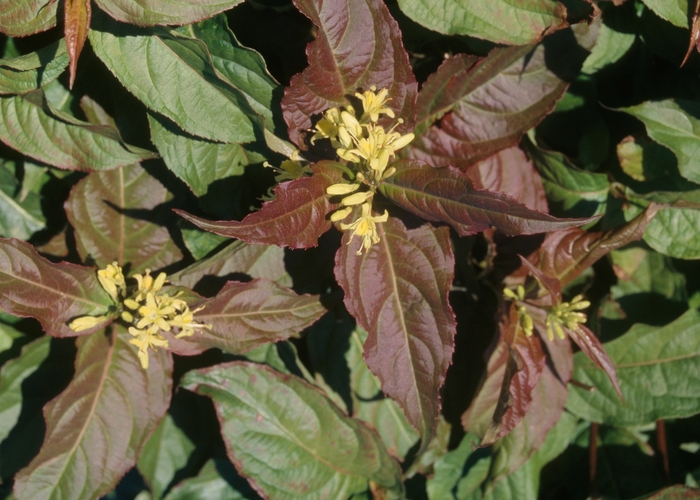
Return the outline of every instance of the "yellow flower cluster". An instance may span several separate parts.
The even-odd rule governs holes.
[[[311,139],[312,144],[316,139],[329,139],[338,156],[347,162],[354,172],[355,176],[352,183],[340,183],[329,186],[326,191],[330,196],[344,196],[341,202],[342,207],[333,213],[330,218],[335,223],[346,219],[353,212],[356,217],[352,223],[340,223],[340,229],[353,231],[350,240],[355,236],[362,237],[362,243],[358,254],[380,241],[377,233],[376,224],[388,220],[388,212],[378,216],[372,215],[372,203],[376,190],[380,183],[395,173],[397,169],[388,166],[390,159],[394,157],[397,151],[410,143],[414,137],[413,133],[402,135],[394,130],[403,120],[399,119],[396,124],[387,131],[376,123],[382,114],[394,118],[394,112],[386,106],[388,90],[384,89],[378,92],[375,86],[364,92],[355,94],[362,103],[363,111],[358,120],[354,107],[348,106],[341,109],[333,108],[327,110],[315,127],[315,133]],[[359,206],[360,210],[354,210]]]
[[[137,286],[128,298],[126,285],[122,270],[116,261],[98,272],[98,280],[117,305],[120,312],[121,319],[129,325],[128,331],[134,338],[128,341],[139,348],[138,355],[143,368],[148,369],[148,349],[156,347],[168,347],[168,341],[161,335],[161,331],[169,332],[174,328],[180,329],[176,338],[193,335],[195,329],[212,327],[209,325],[198,323],[194,318],[194,314],[203,308],[192,311],[184,300],[178,298],[180,294],[171,296],[161,289],[166,282],[166,273],[161,273],[154,279],[150,274],[150,270],[146,269],[145,274],[134,274]],[[69,327],[77,332],[91,328],[107,320],[109,315],[96,317],[88,316],[79,317],[70,322]]]
[[[547,309],[547,313],[545,321],[545,326],[548,339],[552,342],[555,333],[561,339],[565,338],[564,331],[564,327],[570,330],[575,330],[581,322],[581,324],[587,322],[587,316],[580,311],[590,306],[590,302],[583,299],[583,295],[577,295],[569,302],[562,302]],[[531,336],[534,329],[534,325],[533,320],[523,302],[525,299],[525,291],[523,285],[518,285],[515,291],[508,288],[503,289],[504,298],[515,302],[519,317],[519,324],[527,336]]]

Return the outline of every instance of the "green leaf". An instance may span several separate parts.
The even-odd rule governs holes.
[[[460,236],[466,236],[494,227],[509,236],[524,234],[532,234],[570,227],[583,224],[591,220],[558,219],[547,214],[532,210],[502,194],[476,190],[468,176],[454,167],[435,168],[417,160],[401,160],[393,164],[398,172],[380,185],[381,193],[402,208],[427,220],[450,224]]]
[[[181,227],[183,242],[196,261],[200,261],[209,254],[213,252],[217,248],[222,247],[228,239],[224,237],[205,231],[199,229],[188,224],[182,224],[186,227]]]
[[[35,52],[9,59],[0,59],[0,94],[21,94],[44,86],[58,78],[68,65],[69,60],[64,38]]]
[[[342,245],[336,255],[335,276],[345,293],[344,302],[348,311],[369,334],[364,346],[364,358],[369,368],[380,380],[382,391],[398,403],[410,423],[420,433],[424,448],[431,441],[440,409],[439,392],[452,356],[456,326],[455,316],[447,299],[453,277],[454,260],[447,227],[435,228],[427,223],[421,224],[415,220],[405,223],[397,217],[390,217],[387,222],[376,225],[380,241],[361,255],[356,255],[362,244],[359,239],[350,240],[350,232],[344,232]]]
[[[345,498],[368,489],[368,479],[388,490],[389,498],[400,497],[403,489],[398,465],[387,452],[378,436],[358,421],[347,417],[315,388],[293,376],[280,374],[265,366],[244,362],[235,362],[190,372],[183,379],[183,387],[213,398],[222,427],[222,432],[230,458],[256,489],[265,495],[280,499],[321,498]]]
[[[139,165],[135,164],[106,172],[95,172],[82,179],[72,190],[69,198],[64,206],[69,221],[74,228],[78,252],[84,261],[93,262],[102,269],[116,260],[121,266],[128,266],[131,272],[141,272],[147,268],[159,269],[182,259],[182,254],[171,238],[165,222],[173,217],[171,212],[158,207],[170,199],[171,195],[164,186]]]
[[[603,22],[599,23],[599,33],[596,42],[589,55],[584,62],[582,69],[582,73],[591,75],[610,65],[615,63],[627,53],[634,43],[637,36],[633,33],[617,31]]]
[[[576,168],[565,155],[557,152],[544,150],[533,146],[528,149],[534,163],[539,172],[553,213],[562,217],[588,217],[602,214],[605,210],[609,189],[608,178],[606,174],[586,171]]]
[[[251,116],[255,119],[255,113],[251,111],[244,96],[238,91],[218,78],[206,45],[201,41],[185,37],[170,29],[158,27],[141,28],[116,22],[104,15],[96,15],[89,35],[91,43],[97,55],[124,86],[150,109],[166,116],[190,134],[210,140],[231,143],[252,142],[255,138]]]
[[[199,0],[195,2],[183,2],[179,0],[96,0],[97,5],[115,19],[124,22],[141,26],[164,25],[179,25],[193,23],[212,16],[239,4],[244,0]]]
[[[197,476],[186,480],[177,486],[166,496],[164,500],[214,499],[219,500],[249,500],[259,498],[246,481],[237,474],[232,464],[225,460],[214,460],[207,461]]]
[[[122,141],[117,130],[111,126],[87,124],[53,108],[40,89],[20,96],[0,97],[0,140],[12,148],[49,165],[68,170],[106,170],[132,164],[142,160],[157,157],[154,153],[127,145]]]
[[[170,401],[172,362],[171,355],[162,349],[151,354],[151,364],[148,370],[142,370],[135,346],[128,343],[129,334],[122,331],[108,335],[98,334],[82,337],[78,342],[78,352],[76,362],[76,376],[63,393],[45,406],[44,413],[47,424],[46,436],[41,450],[28,466],[20,471],[15,478],[14,492],[18,498],[49,498],[94,499],[108,492],[135,463],[139,451],[166,411]]]
[[[526,131],[538,124],[553,108],[568,86],[567,80],[577,74],[581,48],[574,43],[558,37],[552,44],[495,49],[482,59],[465,55],[456,55],[445,60],[435,73],[428,78],[418,96],[416,138],[405,150],[404,156],[423,160],[434,166],[453,166],[463,169],[504,149],[516,145]]]
[[[661,101],[648,101],[638,105],[618,109],[641,120],[645,125],[649,137],[655,141],[671,149],[678,159],[678,168],[682,176],[696,183],[700,183],[700,105],[696,102],[677,99],[673,100],[669,99]]]
[[[283,113],[288,126],[289,138],[302,149],[306,149],[305,138],[308,130],[312,128],[312,117],[332,107],[344,106],[348,104],[347,98],[359,91],[366,91],[373,85],[379,89],[388,88],[389,107],[406,122],[397,131],[404,133],[412,129],[415,111],[415,99],[417,84],[410,65],[408,55],[403,47],[401,31],[382,0],[360,0],[349,2],[342,0],[297,0],[294,5],[317,26],[316,39],[308,45],[306,50],[309,66],[301,73],[294,76],[286,89],[282,102]],[[384,125],[390,122],[386,119],[379,122]]]
[[[17,240],[0,239],[0,308],[9,313],[24,317],[34,317],[40,321],[45,332],[55,337],[75,336],[79,334],[69,328],[67,323],[77,317],[86,315],[97,316],[106,314],[113,301],[99,283],[96,272],[91,268],[66,263],[54,264],[41,257],[31,245]],[[97,330],[90,329],[79,333],[84,335]]]
[[[0,32],[12,37],[24,36],[47,30],[56,24],[56,13],[59,2],[48,3],[44,0],[28,0],[20,2],[13,0],[0,0]]]
[[[649,224],[644,234],[644,240],[655,250],[669,256],[682,259],[700,259],[700,234],[697,230],[700,225],[700,210],[693,208],[681,208],[669,207],[661,210]]]
[[[226,281],[234,280],[243,281],[241,274],[251,278],[266,278],[272,281],[279,282],[284,286],[292,286],[284,264],[284,250],[274,245],[250,245],[240,241],[235,241],[219,252],[204,260],[193,264],[169,277],[170,281],[175,284],[197,289],[198,284],[207,284],[203,281],[214,281],[213,277],[222,287]]]
[[[482,483],[487,479],[492,460],[491,456],[487,450],[482,448],[474,448],[481,438],[472,434],[466,434],[457,448],[438,458],[434,465],[434,474],[427,482],[427,492],[430,500],[480,500],[482,496],[480,488]]]
[[[46,224],[41,209],[41,198],[35,193],[28,189],[32,179],[28,179],[25,171],[25,186],[19,186],[17,180],[9,168],[10,164],[0,161],[0,236],[10,237],[27,240],[36,232],[44,228]]]
[[[206,195],[210,187],[214,181],[233,176],[242,176],[244,172],[244,167],[250,163],[247,153],[240,144],[227,144],[208,141],[191,136],[183,132],[166,118],[149,113],[148,117],[151,133],[151,139],[168,167],[176,176],[185,182],[195,195],[200,197]]]
[[[643,0],[645,5],[660,17],[670,22],[676,26],[683,28],[689,28],[688,17],[688,0]]]
[[[507,0],[492,0],[488,2],[462,0],[433,3],[420,0],[399,0],[399,6],[404,13],[416,22],[432,30],[449,35],[468,35],[500,43],[515,45],[523,45],[539,41],[546,34],[568,26],[566,19],[567,9],[561,2],[550,0],[521,0],[517,2],[511,2]]]
[[[273,191],[274,199],[264,203],[261,209],[248,215],[241,221],[209,221],[189,214],[181,210],[175,210],[179,215],[201,228],[226,237],[237,238],[252,244],[271,244],[296,249],[317,246],[319,237],[331,228],[331,222],[326,215],[339,205],[330,201],[325,189],[332,184],[343,182],[344,166],[332,161],[323,161],[313,165],[314,175],[310,177],[304,177],[279,184]]]
[[[606,351],[615,365],[625,402],[617,397],[605,374],[599,370],[581,353],[576,353],[574,379],[580,383],[593,386],[597,390],[590,392],[574,386],[570,388],[567,408],[575,414],[590,421],[616,425],[640,425],[654,422],[661,419],[680,418],[700,413],[700,404],[695,396],[700,386],[700,371],[697,359],[700,354],[700,311],[690,310],[678,319],[662,328],[638,324],[624,335],[604,345]]]

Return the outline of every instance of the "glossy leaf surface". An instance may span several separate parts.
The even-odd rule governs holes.
[[[561,2],[546,0],[525,0],[514,4],[506,0],[497,0],[488,3],[472,2],[466,0],[444,1],[433,3],[422,0],[400,0],[399,4],[404,13],[416,22],[432,30],[449,35],[467,35],[489,40],[494,42],[515,45],[522,45],[539,41],[544,35],[567,26],[566,17],[566,8]]]
[[[650,222],[644,235],[644,239],[652,248],[661,253],[673,257],[683,259],[700,259],[700,235],[696,229],[700,223],[700,211],[695,208],[682,208],[670,207],[660,210],[655,219]]]
[[[82,179],[74,188],[65,206],[68,219],[75,229],[77,248],[84,261],[93,262],[101,269],[116,260],[122,267],[128,265],[131,272],[141,272],[147,268],[156,270],[181,259],[183,255],[171,238],[168,229],[163,223],[170,214],[157,207],[169,199],[170,195],[163,185],[137,164],[105,172],[95,172]]]
[[[660,17],[679,27],[686,28],[688,27],[688,0],[643,0],[644,4]]]
[[[329,498],[343,498],[366,490],[368,478],[400,497],[402,490],[399,466],[389,455],[377,435],[358,421],[346,416],[316,389],[296,377],[279,373],[265,366],[242,362],[234,362],[188,373],[183,380],[183,387],[213,398],[222,428],[222,435],[226,443],[229,457],[239,470],[262,495],[283,499],[315,496]],[[337,450],[348,450],[343,455]]]
[[[11,239],[1,239],[0,244],[0,307],[5,311],[18,316],[35,318],[40,321],[45,332],[50,335],[58,337],[73,336],[78,335],[66,325],[74,318],[85,315],[97,316],[106,314],[113,301],[100,285],[94,269],[66,263],[54,264],[41,257],[32,246],[27,243]],[[80,332],[81,336],[96,330],[92,329]]]
[[[252,213],[240,221],[208,221],[179,210],[175,210],[182,217],[203,229],[223,236],[240,239],[252,244],[274,244],[285,247],[296,248],[306,248],[317,245],[318,238],[331,228],[331,223],[326,215],[338,205],[330,202],[325,190],[328,186],[342,181],[342,170],[332,162],[321,162],[314,165],[314,176],[304,177],[279,184],[273,191],[274,199],[264,203],[260,210]]]
[[[200,0],[194,2],[175,0],[95,0],[99,7],[115,19],[126,23],[135,24],[140,26],[189,24],[209,17],[238,5],[243,0]]]
[[[282,101],[283,114],[287,123],[290,138],[298,147],[303,147],[306,130],[312,128],[312,118],[329,108],[345,105],[347,96],[359,91],[367,91],[372,84],[379,89],[388,88],[389,105],[396,115],[406,120],[405,129],[409,128],[414,119],[417,85],[401,40],[401,35],[397,24],[389,14],[387,7],[379,0],[362,0],[350,2],[339,0],[324,1],[316,0],[296,0],[294,5],[318,27],[318,38],[307,46],[308,69],[293,77]]]
[[[435,168],[416,160],[406,160],[396,163],[397,173],[381,184],[380,189],[385,196],[401,207],[427,220],[448,223],[462,236],[471,235],[489,228],[494,227],[507,235],[530,234],[555,230],[582,224],[591,220],[558,219],[547,214],[531,210],[505,195],[474,189],[469,177],[454,167]]]
[[[417,101],[417,138],[408,146],[406,155],[423,160],[434,166],[454,166],[462,169],[499,151],[517,144],[523,134],[553,109],[556,102],[564,93],[568,84],[548,68],[547,57],[551,50],[542,45],[496,49],[479,62],[472,56],[458,55],[447,59],[422,87]],[[563,57],[552,51],[552,58]]]
[[[81,338],[78,343],[78,353],[76,361],[76,376],[65,391],[45,407],[44,413],[47,424],[46,436],[41,451],[26,468],[17,474],[14,491],[17,498],[49,498],[58,496],[66,498],[87,499],[98,497],[109,491],[134,464],[139,450],[146,438],[155,428],[167,409],[170,399],[172,360],[168,353],[161,351],[151,355],[151,365],[149,370],[142,369],[134,347],[127,342],[129,335],[123,331],[113,336],[97,334]]]
[[[215,141],[235,143],[249,142],[254,139],[253,124],[246,111],[248,106],[243,95],[217,77],[207,47],[202,41],[188,38],[166,28],[140,28],[116,22],[103,15],[96,16],[90,35],[91,44],[98,56],[123,85],[151,110],[166,116],[192,135]]]
[[[447,228],[435,228],[426,224],[409,229],[399,218],[391,217],[377,228],[381,241],[359,256],[355,254],[361,243],[356,239],[348,245],[348,233],[344,235],[342,247],[336,255],[335,277],[345,292],[345,306],[355,319],[369,333],[364,348],[364,357],[371,371],[379,378],[383,392],[399,403],[411,424],[420,432],[424,446],[431,438],[440,408],[438,392],[443,383],[454,347],[455,321],[447,296],[453,277],[454,261]]]
[[[592,421],[615,425],[638,425],[654,422],[659,419],[680,418],[698,413],[697,400],[690,394],[695,394],[700,378],[697,361],[700,343],[700,312],[691,309],[675,321],[661,328],[638,324],[621,337],[604,345],[606,351],[612,360],[618,375],[625,402],[620,401],[603,372],[599,370],[581,352],[575,356],[576,367],[573,378],[579,382],[596,387],[596,391],[590,392],[575,387],[571,387],[567,408],[575,414]]]

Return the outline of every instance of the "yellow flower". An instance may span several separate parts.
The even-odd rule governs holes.
[[[138,311],[142,318],[138,322],[136,327],[141,329],[155,325],[159,328],[165,331],[170,331],[170,326],[167,320],[168,316],[175,313],[177,309],[150,292],[146,296],[146,304],[140,307]]]
[[[125,289],[125,280],[121,268],[116,261],[111,264],[108,264],[105,269],[97,270],[98,279],[104,288],[116,303],[119,299],[119,293]]]
[[[194,313],[200,311],[205,307],[201,307],[192,311],[187,307],[182,313],[177,315],[172,319],[169,322],[172,327],[176,327],[180,329],[180,331],[175,338],[179,338],[187,336],[192,336],[194,332],[194,329],[200,328],[211,329],[211,325],[198,323],[194,319]]]
[[[326,110],[323,116],[315,126],[316,132],[310,140],[311,144],[314,144],[317,139],[329,138],[331,141],[337,143],[332,146],[335,147],[339,147],[337,140],[339,124],[341,124],[340,117],[340,111],[336,108],[331,108]]]
[[[158,329],[151,328],[144,330],[132,327],[129,327],[128,331],[135,338],[128,341],[139,348],[138,356],[140,360],[143,369],[147,369],[149,364],[148,349],[156,347],[168,347],[168,341],[158,334]]]
[[[337,195],[343,195],[352,193],[356,191],[360,186],[360,184],[354,184],[341,183],[337,184],[334,184],[326,188],[326,193],[332,196]]]
[[[361,192],[358,192],[345,197],[340,203],[344,206],[351,206],[358,205],[365,202],[373,196],[372,191],[365,191]]]
[[[156,294],[163,286],[166,280],[166,274],[161,272],[155,280],[150,275],[150,269],[145,269],[145,275],[135,274],[134,277],[138,283],[137,296],[133,299],[138,302],[144,300],[148,293]]]
[[[385,114],[394,119],[394,111],[384,105],[391,99],[387,99],[388,89],[384,88],[378,93],[376,93],[376,86],[372,85],[370,89],[361,94],[359,93],[354,94],[362,101],[363,107],[363,114],[360,120],[365,120],[368,116],[372,122],[376,122],[378,119],[380,114]]]
[[[565,339],[563,327],[572,330],[576,329],[579,323],[584,323],[588,320],[586,314],[577,311],[590,307],[590,302],[583,299],[583,295],[578,295],[570,302],[562,302],[553,307],[547,314],[545,322],[547,335],[550,341],[554,339],[555,332],[560,339]]]
[[[362,238],[362,244],[360,248],[357,252],[357,256],[361,254],[363,249],[368,250],[374,244],[378,243],[380,239],[377,233],[376,223],[385,222],[388,220],[388,211],[385,210],[384,214],[380,216],[371,216],[371,203],[365,203],[361,208],[361,216],[355,221],[349,224],[341,223],[340,226],[342,230],[352,230],[353,232],[348,244],[352,241],[352,238],[356,235]]]
[[[353,208],[354,207],[345,207],[337,210],[330,216],[330,220],[333,222],[337,222],[344,219],[352,212]]]
[[[79,332],[93,328],[109,319],[111,317],[108,315],[101,316],[82,316],[77,318],[73,320],[68,324],[69,328],[76,332]]]

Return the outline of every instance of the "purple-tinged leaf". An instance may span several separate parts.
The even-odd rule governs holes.
[[[267,366],[248,362],[234,362],[188,372],[181,381],[184,388],[209,397],[213,400],[219,420],[228,456],[242,476],[247,477],[251,485],[264,497],[285,500],[304,498],[324,498],[333,499],[348,498],[368,490],[368,481],[373,482],[375,488],[388,495],[379,498],[404,498],[400,467],[388,453],[376,433],[360,421],[349,417],[330,401],[321,391],[293,375],[282,374]]]
[[[47,30],[56,25],[56,13],[59,1],[49,2],[45,0],[24,0],[20,1],[12,0],[0,0],[0,32],[13,37],[24,36]]]
[[[291,290],[265,279],[257,279],[246,283],[228,282],[216,296],[190,305],[191,308],[204,306],[203,310],[195,314],[195,318],[198,322],[211,325],[211,331],[203,329],[197,330],[193,336],[179,341],[194,344],[204,349],[216,347],[229,352],[240,354],[265,344],[284,340],[308,327],[325,313],[326,309],[321,303],[318,296],[305,294],[300,296]],[[179,343],[173,343],[171,347],[175,353],[190,354],[191,350],[181,351]]]
[[[489,228],[494,227],[509,236],[545,232],[584,224],[596,219],[558,219],[547,214],[529,209],[506,195],[475,189],[469,177],[455,167],[432,167],[418,160],[402,160],[393,164],[397,169],[397,173],[380,185],[380,191],[389,199],[406,210],[430,221],[449,223],[462,236],[471,235]]]
[[[24,317],[33,317],[40,321],[45,332],[56,337],[65,337],[83,335],[96,331],[99,327],[77,333],[68,327],[68,323],[77,317],[86,315],[95,316],[105,315],[112,304],[112,300],[99,283],[95,269],[67,263],[54,264],[40,256],[30,244],[15,239],[0,239],[0,309],[14,315]],[[104,327],[112,319],[107,319],[100,327]]]
[[[180,25],[191,24],[213,16],[219,13],[232,8],[241,3],[244,0],[199,0],[193,1],[171,0],[96,0],[97,5],[115,19],[127,23],[142,26],[165,25]]]
[[[337,280],[345,292],[345,304],[348,310],[368,333],[364,348],[364,356],[370,370],[379,378],[383,392],[399,403],[409,421],[421,434],[424,447],[429,442],[434,431],[440,408],[438,392],[443,383],[453,350],[456,327],[455,317],[448,301],[448,293],[452,283],[454,261],[447,228],[435,228],[428,223],[409,229],[397,217],[390,217],[388,221],[378,225],[377,230],[381,241],[359,256],[355,254],[361,243],[357,237],[348,244],[349,234],[345,233],[342,246],[336,255],[335,275]]]
[[[653,219],[659,209],[658,205],[652,203],[645,211],[627,224],[605,232],[587,232],[577,228],[572,228],[551,233],[547,235],[538,253],[534,254],[529,260],[537,265],[546,275],[557,277],[563,286],[568,284],[599,259],[609,253],[631,242],[641,239],[649,222]]]
[[[46,99],[42,90],[36,90],[23,95],[0,97],[0,141],[30,157],[45,163],[62,169],[87,171],[98,170],[107,170],[131,164],[158,156],[154,153],[125,144],[114,127],[102,125],[95,125],[80,121],[54,108]]]
[[[550,47],[528,45],[494,50],[485,58],[477,62],[473,56],[459,55],[448,58],[426,82],[418,95],[416,139],[406,148],[406,155],[412,158],[421,159],[435,166],[451,165],[463,169],[504,149],[516,145],[524,133],[535,125],[554,108],[555,103],[566,91],[568,83],[560,78],[561,71],[552,69],[553,58],[563,59]],[[568,53],[563,56],[572,59]]]
[[[548,213],[547,199],[540,175],[528,159],[523,151],[517,147],[512,147],[503,150],[494,155],[467,168],[465,172],[472,181],[476,189],[502,193],[509,196],[529,208],[541,212]]]
[[[523,257],[519,256],[522,264],[527,269],[528,273],[535,277],[551,296],[551,302],[554,304],[558,304],[562,301],[561,283],[557,278],[551,277],[540,270]]]
[[[170,282],[174,284],[188,287],[194,289],[202,280],[216,277],[224,281],[241,280],[243,274],[252,278],[265,278],[287,286],[292,285],[285,267],[284,258],[284,250],[274,245],[249,245],[241,241],[233,243],[214,255],[191,265],[175,274],[169,275]]]
[[[406,121],[399,131],[409,131],[413,126],[417,85],[410,66],[407,53],[403,47],[400,29],[382,0],[360,0],[349,2],[342,0],[295,0],[295,5],[318,27],[317,38],[307,46],[307,55],[310,65],[301,73],[293,77],[282,101],[283,112],[291,140],[301,148],[305,148],[304,142],[306,131],[312,127],[311,118],[330,108],[348,104],[347,97],[360,90],[364,91],[373,85],[379,89],[388,88],[389,105],[398,117],[402,117]]]
[[[320,236],[331,228],[331,223],[326,215],[339,205],[330,202],[325,190],[329,186],[342,181],[342,171],[339,165],[329,161],[324,161],[313,165],[314,175],[282,183],[274,189],[275,199],[264,203],[261,209],[248,215],[241,221],[208,221],[179,210],[174,210],[182,217],[203,229],[225,237],[236,238],[252,244],[270,244],[297,249],[316,246]]]
[[[546,360],[539,337],[533,335],[527,336],[519,325],[518,314],[514,304],[510,304],[509,318],[501,327],[501,341],[508,348],[500,350],[506,352],[505,367],[500,392],[498,396],[489,426],[484,435],[480,446],[489,446],[507,434],[520,423],[532,404],[533,398],[532,393],[538,382],[545,365]],[[499,359],[502,355],[497,348],[497,355]]]
[[[609,357],[600,341],[592,331],[583,325],[578,325],[576,329],[565,329],[569,336],[578,346],[585,355],[598,367],[605,372],[620,398],[624,399],[613,361]]]
[[[170,401],[171,391],[172,358],[167,351],[161,350],[151,353],[149,370],[142,370],[135,346],[128,343],[129,334],[123,331],[90,335],[79,339],[75,377],[65,391],[45,406],[44,412],[47,428],[43,446],[31,463],[16,475],[14,490],[16,498],[57,498],[88,499],[98,498],[108,492],[135,463],[140,449],[166,412]]]
[[[180,260],[183,254],[172,240],[167,227],[157,223],[157,219],[173,215],[169,211],[158,213],[157,207],[169,200],[170,194],[161,183],[149,174],[140,165],[136,164],[114,170],[91,173],[76,185],[64,206],[70,223],[74,227],[78,252],[84,261],[94,261],[99,268],[116,261],[122,266],[129,265],[130,272],[142,272],[145,268],[158,269]]]
[[[65,0],[64,7],[64,33],[66,41],[67,50],[70,58],[69,70],[70,74],[69,81],[69,87],[72,88],[74,83],[77,70],[77,62],[87,37],[90,25],[91,13],[91,0]]]

